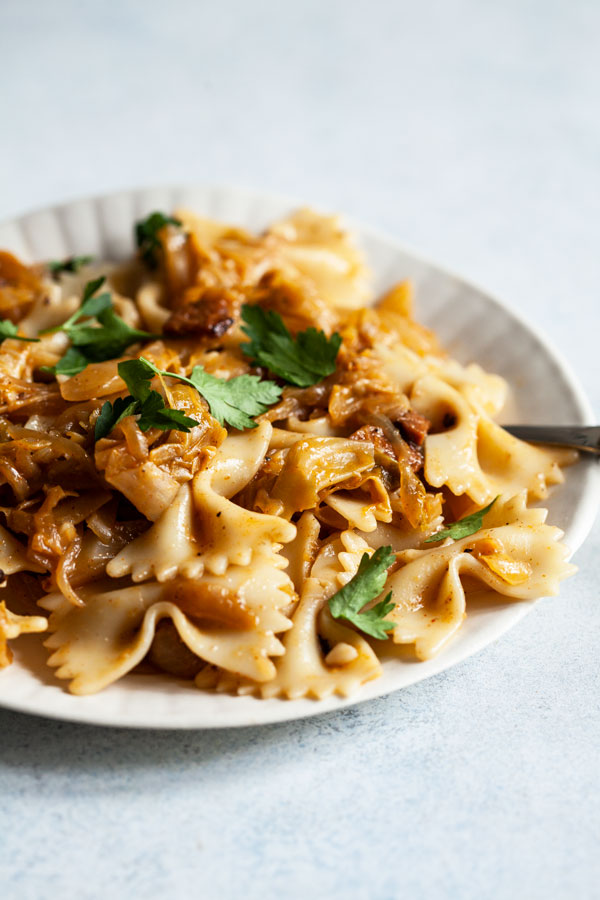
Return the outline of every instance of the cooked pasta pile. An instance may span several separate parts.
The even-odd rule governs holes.
[[[473,363],[464,367],[444,354],[432,332],[412,320],[410,284],[402,283],[374,302],[363,260],[337,220],[303,210],[258,236],[181,211],[170,217],[157,212],[136,226],[138,254],[125,265],[78,259],[30,266],[0,252],[0,570],[0,666],[11,663],[10,641],[27,632],[45,632],[50,664],[76,695],[98,692],[132,670],[169,673],[206,689],[288,698],[347,695],[381,674],[381,649],[430,659],[452,641],[465,617],[470,596],[485,600],[533,599],[556,593],[559,581],[571,573],[559,529],[545,524],[546,512],[527,504],[545,497],[574,455],[533,447],[514,438],[493,421],[505,402],[506,383]]]

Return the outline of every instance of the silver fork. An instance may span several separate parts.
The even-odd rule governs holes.
[[[515,437],[533,443],[542,443],[576,449],[593,454],[600,455],[600,426],[553,426],[505,425],[501,426]]]

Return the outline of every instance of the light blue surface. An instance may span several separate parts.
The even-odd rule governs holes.
[[[159,181],[228,181],[288,192],[384,228],[504,298],[539,323],[570,360],[597,411],[600,407],[598,348],[600,271],[600,5],[596,2],[326,2],[183,3],[1,0],[0,16],[0,217],[75,195]],[[599,528],[574,559],[582,571],[498,643],[455,669],[390,697],[345,712],[281,726],[216,733],[137,733],[62,724],[0,711],[0,895],[7,900],[78,898],[382,898],[594,898],[599,890]]]

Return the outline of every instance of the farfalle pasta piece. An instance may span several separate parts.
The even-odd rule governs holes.
[[[0,669],[11,664],[13,657],[12,652],[8,644],[8,640],[14,640],[22,634],[44,632],[48,626],[47,620],[44,616],[17,615],[8,609],[4,601],[0,601]]]
[[[264,698],[284,696],[291,700],[306,696],[322,699],[336,693],[342,696],[350,696],[363,684],[381,675],[381,666],[377,657],[368,643],[353,630],[332,619],[324,605],[327,600],[326,592],[323,586],[317,579],[309,578],[293,618],[293,627],[283,638],[285,653],[278,662],[276,678],[262,685],[261,694]],[[333,649],[342,645],[345,655],[323,657],[319,635],[331,644]],[[326,663],[327,657],[331,659],[331,666]]]
[[[363,257],[337,219],[302,209],[258,235],[184,211],[154,213],[135,230],[144,240],[138,254],[123,265],[70,259],[56,265],[27,266],[0,249],[0,306],[21,335],[38,341],[14,340],[8,320],[0,347],[0,569],[9,579],[0,592],[11,609],[27,613],[35,601],[50,613],[50,663],[76,694],[94,693],[144,663],[206,689],[275,697],[347,695],[382,672],[378,656],[394,666],[394,642],[414,645],[418,658],[429,658],[446,644],[461,625],[469,601],[528,599],[555,592],[558,581],[571,572],[556,530],[545,525],[545,511],[527,508],[527,501],[543,497],[575,455],[531,447],[506,434],[493,420],[506,400],[507,382],[473,363],[464,365],[446,355],[433,332],[412,319],[412,286],[404,280],[378,300],[370,295]],[[198,366],[215,380],[250,374],[257,380],[272,380],[275,374],[253,364],[241,326],[244,303],[274,314],[267,330],[274,360],[286,351],[277,338],[278,314],[293,337],[308,329],[321,330],[338,345],[334,372],[305,387],[282,385],[281,394],[242,433],[221,425],[201,389],[175,379],[153,378],[154,406],[175,408],[198,423],[185,433],[164,418],[124,416],[105,437],[95,439],[98,416],[117,415],[129,387],[119,375],[120,362],[142,355],[161,370],[188,378]],[[332,618],[327,600],[354,577],[364,555],[390,546],[397,562],[387,569],[396,628],[385,643],[360,631],[367,619]],[[117,350],[122,357],[104,359],[104,351],[74,376],[49,374],[72,348],[73,324],[60,328],[79,309],[83,298],[105,309],[117,335],[136,327],[152,334]],[[8,638],[22,631],[46,628],[46,618],[15,615],[0,603],[0,663],[9,661]],[[491,503],[479,533],[458,541],[428,542],[445,525]],[[80,336],[104,323],[99,315],[86,320],[84,309]]]
[[[339,437],[339,430],[332,425],[329,415],[320,416],[304,420],[299,419],[296,415],[291,415],[286,420],[286,434],[292,435],[297,434],[299,438],[306,434],[324,437]]]
[[[538,447],[519,440],[493,421],[482,412],[479,418],[478,431],[478,457],[482,468],[491,485],[491,494],[513,494],[526,485],[529,500],[546,499],[549,486],[564,482],[564,476],[560,466],[572,464],[577,457],[574,451]]]
[[[277,662],[277,677],[261,686],[261,696],[266,697],[284,696],[291,700],[307,696],[322,699],[335,693],[345,697],[354,692],[365,682],[379,676],[382,672],[379,660],[368,642],[355,630],[332,618],[327,607],[327,599],[354,575],[367,544],[348,532],[328,544],[321,550],[306,582],[297,607],[292,617],[293,628],[282,637],[285,653]],[[325,641],[331,649],[324,655],[321,640]]]
[[[44,601],[45,608],[56,606],[50,617],[49,629],[52,633],[44,645],[54,651],[47,662],[57,669],[57,677],[70,680],[69,690],[76,694],[90,694],[102,689],[132,670],[150,651],[157,623],[163,618],[171,619],[181,639],[199,659],[257,682],[267,681],[275,676],[275,668],[271,658],[285,652],[277,635],[292,627],[286,612],[296,598],[292,583],[281,567],[285,562],[272,553],[255,558],[252,568],[231,566],[223,576],[206,575],[195,581],[181,579],[163,584],[150,582],[114,590],[109,582],[81,589],[86,605],[77,608],[66,604],[57,594]]]
[[[136,297],[136,302],[146,328],[153,332],[160,332],[172,313],[171,309],[164,305],[166,300],[162,286],[156,282],[152,281],[142,285],[137,292]]]
[[[388,523],[392,521],[392,509],[388,492],[385,487],[380,474],[374,473],[355,479],[351,479],[348,484],[342,483],[326,494],[323,499],[325,503],[347,521],[349,527],[368,532],[375,531],[378,522]]]
[[[160,582],[171,580],[180,574],[188,578],[196,578],[203,574],[204,564],[201,558],[202,550],[194,535],[193,504],[191,486],[185,483],[180,488],[173,502],[164,511],[150,529],[123,548],[106,566],[106,573],[115,579],[129,574],[135,582],[143,581],[153,577]]]
[[[422,530],[416,531],[405,518],[394,524],[390,524],[378,521],[374,530],[367,532],[363,532],[358,528],[354,533],[358,536],[368,541],[369,546],[375,549],[384,546],[391,546],[393,551],[421,548],[429,537],[443,527],[443,518],[441,514],[426,523]]]
[[[279,549],[281,545],[293,540],[297,530],[294,525],[276,516],[271,516],[249,511],[231,502],[214,491],[208,479],[198,476],[193,485],[199,541],[202,548],[202,560],[207,571],[220,574],[226,571],[228,565],[233,563],[243,566],[248,566],[256,552],[265,552],[269,549]]]
[[[546,521],[548,512],[545,508],[527,506],[528,494],[526,490],[522,490],[517,493],[499,498],[491,507],[485,515],[483,520],[485,528],[493,528],[511,524],[518,524],[524,526],[534,526],[543,525]]]
[[[231,435],[227,438],[205,470],[197,475],[192,485],[186,484],[180,487],[175,500],[161,515],[151,528],[122,550],[108,565],[106,571],[113,578],[130,574],[135,582],[154,577],[160,582],[172,579],[179,574],[189,578],[198,578],[206,570],[221,575],[229,564],[248,565],[254,553],[268,551],[295,537],[295,526],[274,517],[248,511],[230,501],[229,497],[239,492],[253,476],[260,465],[268,448],[272,427],[267,421],[248,434]]]
[[[408,395],[417,380],[431,373],[431,367],[428,362],[411,349],[400,344],[396,344],[392,347],[378,346],[370,351],[370,355],[376,360],[382,371],[392,382],[398,386],[399,390]]]
[[[532,500],[547,497],[548,485],[563,481],[560,463],[567,464],[573,458],[563,452],[538,448],[517,439],[491,420],[482,409],[475,409],[460,391],[431,374],[416,382],[411,395],[411,400],[417,410],[432,421],[432,432],[426,438],[424,472],[427,482],[438,489],[444,485],[456,496],[467,494],[477,505],[484,505],[499,494],[513,494],[525,485]]]
[[[392,634],[395,644],[414,644],[416,656],[420,659],[429,659],[437,654],[460,628],[466,614],[465,575],[480,582],[501,598],[532,600],[557,593],[559,581],[576,571],[567,561],[568,551],[560,542],[561,530],[544,524],[545,510],[526,510],[524,494],[504,502],[498,501],[484,520],[485,526],[481,531],[457,541],[446,540],[443,545],[431,550],[405,550],[396,556],[402,565],[387,581],[386,590],[391,588],[395,607],[388,617],[396,626]]]
[[[366,304],[370,293],[369,274],[361,255],[347,231],[342,228],[338,217],[319,215],[308,209],[303,209],[288,218],[274,225],[267,231],[266,240],[277,267],[285,273],[300,274],[327,304],[335,308],[356,309]]]
[[[0,570],[2,573],[2,578],[20,571],[26,571],[45,572],[44,567],[31,560],[27,555],[26,548],[4,527],[0,526]]]
[[[455,496],[467,493],[477,503],[484,505],[487,500],[493,497],[492,488],[481,469],[477,456],[477,439],[478,417],[460,393],[435,376],[428,375],[416,382],[411,395],[411,399],[416,408],[432,422],[432,430],[438,432],[428,434],[425,444],[424,472],[428,483],[437,488],[446,485]],[[450,423],[446,431],[438,430],[444,427],[444,422]]]
[[[479,365],[472,363],[466,366],[462,366],[455,360],[446,357],[440,362],[434,365],[435,374],[451,386],[459,390],[471,405],[478,409],[482,409],[489,416],[497,415],[501,411],[505,404],[508,392],[507,382],[500,376],[485,372]]]
[[[294,584],[297,593],[300,594],[308,577],[320,546],[319,538],[320,523],[312,511],[304,511],[296,524],[296,537],[281,549],[280,555],[289,561],[288,573]]]
[[[206,469],[205,473],[209,478],[212,489],[223,497],[229,498],[240,492],[243,488],[254,476],[258,470],[268,449],[272,433],[272,427],[270,422],[262,422],[258,427],[249,431],[229,434],[227,438],[211,462],[210,467]]]
[[[345,530],[326,542],[320,551],[310,571],[310,576],[316,578],[326,586],[334,586],[332,592],[346,584],[357,572],[361,559],[365,552],[372,556],[374,550],[363,537],[350,530]]]
[[[256,473],[263,459],[269,444],[272,427],[269,422],[264,422],[252,432],[228,437],[216,455],[210,466],[195,477],[192,484],[198,542],[202,549],[202,560],[207,570],[220,575],[226,570],[228,564],[249,565],[254,554],[276,549],[292,540],[296,534],[296,526],[278,516],[268,515],[248,510],[230,501],[230,497],[238,493]]]
[[[379,317],[387,329],[407,347],[420,356],[440,352],[437,337],[432,331],[413,319],[413,287],[410,281],[404,281],[392,287],[381,299],[376,306]]]
[[[45,282],[44,291],[36,300],[26,316],[20,323],[21,332],[30,337],[36,337],[38,332],[59,325],[80,306],[80,297],[74,292],[65,296],[65,292],[57,284],[50,282]],[[61,342],[67,343],[65,335],[61,335]],[[45,341],[52,340],[48,337]]]
[[[506,381],[500,376],[486,372],[478,365],[474,363],[464,366],[443,354],[428,353],[424,357],[403,344],[395,344],[391,347],[379,344],[369,352],[380,361],[382,370],[405,392],[410,395],[413,388],[419,380],[429,375],[434,377],[458,391],[467,401],[477,409],[483,409],[487,415],[493,416],[499,413],[505,404],[508,388]]]

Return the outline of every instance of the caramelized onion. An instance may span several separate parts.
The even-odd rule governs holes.
[[[184,613],[193,619],[204,620],[214,625],[239,629],[249,629],[255,626],[256,622],[255,615],[245,606],[238,596],[225,588],[211,583],[187,581],[182,580],[169,585],[167,592],[167,598],[177,605]]]

